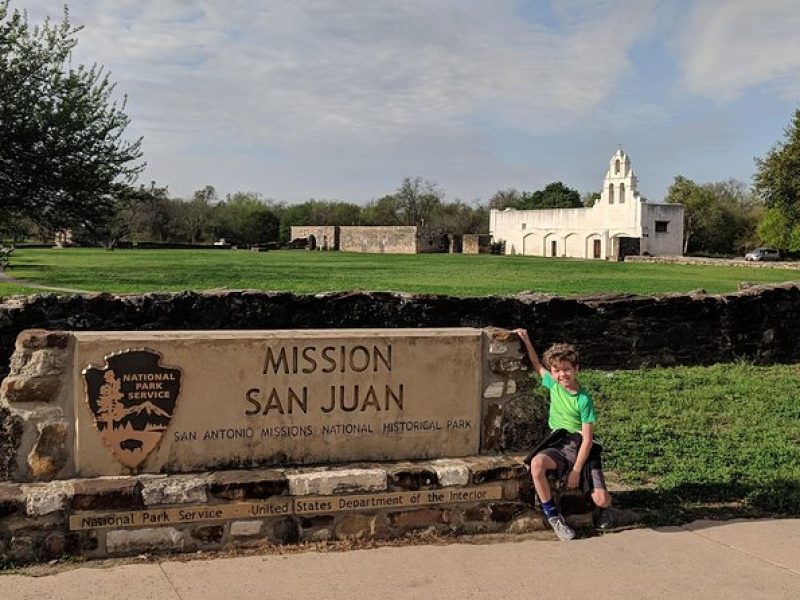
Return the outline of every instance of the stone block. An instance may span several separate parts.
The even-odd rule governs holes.
[[[498,343],[493,343],[489,345],[489,354],[497,355],[498,354],[505,354],[508,350],[508,346]]]
[[[470,471],[467,465],[462,461],[454,459],[441,459],[429,462],[429,465],[436,474],[439,484],[444,487],[457,486],[464,486],[468,485],[470,477]]]
[[[505,386],[504,381],[495,381],[488,385],[485,389],[483,394],[484,398],[500,398],[504,394]]]
[[[42,329],[28,329],[19,334],[16,341],[16,347],[20,349],[37,350],[46,348],[67,349],[71,336],[68,332],[53,331]]]
[[[516,534],[525,533],[533,531],[537,531],[546,530],[549,526],[545,521],[543,515],[534,513],[530,514],[521,514],[513,518],[506,529],[508,533]]]
[[[14,562],[23,564],[33,562],[37,559],[36,548],[36,539],[32,536],[25,535],[21,536],[13,536],[8,545],[7,554],[9,559]]]
[[[85,553],[90,553],[96,551],[99,547],[98,531],[82,531],[78,532],[71,532],[66,535],[66,554],[79,555]]]
[[[39,516],[46,515],[53,512],[62,511],[71,500],[74,494],[74,486],[72,482],[64,481],[50,482],[45,484],[23,485],[22,490],[26,498],[26,512],[28,516]]]
[[[485,415],[483,419],[482,446],[482,450],[486,451],[495,450],[499,445],[502,434],[503,410],[502,404],[492,403],[487,406]]]
[[[54,376],[61,375],[64,371],[65,361],[66,357],[64,351],[49,349],[43,349],[34,351],[30,353],[17,351],[12,356],[10,363],[11,373],[22,376]]]
[[[403,464],[387,469],[391,489],[397,489],[415,491],[422,489],[429,489],[437,484],[438,480],[436,472],[429,468],[423,466],[408,464]]]
[[[523,465],[509,460],[502,464],[497,465],[488,464],[484,466],[472,466],[472,484],[478,484],[496,481],[512,480],[516,479],[527,478],[527,471]]]
[[[224,534],[224,526],[220,525],[204,525],[196,527],[191,530],[191,537],[205,544],[215,544],[220,543]]]
[[[268,521],[265,528],[266,532],[266,537],[272,542],[278,544],[285,544],[296,543],[300,538],[299,527],[297,521],[292,518],[286,517]]]
[[[263,527],[263,521],[251,521],[235,521],[230,524],[230,536],[235,538],[250,537],[255,537],[261,535]]]
[[[0,484],[0,518],[12,515],[24,511],[25,507],[25,498],[19,485],[15,484]]]
[[[247,471],[243,472],[229,471],[213,473],[208,481],[207,490],[210,495],[217,498],[227,500],[266,499],[274,496],[286,494],[289,488],[287,479],[283,472],[278,470],[265,470],[263,471]]]
[[[338,539],[384,538],[389,536],[390,532],[386,516],[381,514],[377,515],[372,515],[350,514],[338,519],[334,528],[334,535]]]
[[[523,360],[507,357],[500,357],[502,358],[497,358],[490,361],[490,368],[493,373],[500,374],[509,374],[521,371],[527,371],[528,367],[521,361]]]
[[[67,463],[67,449],[66,445],[67,431],[67,423],[59,422],[51,422],[38,425],[39,435],[38,440],[28,457],[29,475],[36,480],[52,480]]]
[[[74,493],[71,504],[72,510],[83,511],[118,510],[124,509],[131,510],[138,510],[146,508],[141,493],[142,486],[136,478],[122,477],[109,477],[78,480],[74,482]]]
[[[389,517],[392,526],[405,530],[427,529],[432,526],[438,526],[446,522],[444,510],[435,509],[420,509],[406,512],[391,513]]]
[[[117,530],[109,531],[106,536],[106,549],[109,554],[121,554],[142,553],[165,550],[179,550],[183,549],[185,541],[183,532],[171,527],[163,527],[159,528],[150,528],[131,530]]]
[[[318,529],[309,530],[301,529],[300,532],[300,540],[306,542],[328,542],[334,538],[334,531],[330,528],[322,528]]]
[[[491,327],[484,329],[490,337],[494,342],[506,343],[519,340],[518,336],[514,332],[510,330]]]
[[[187,504],[207,502],[206,483],[204,479],[197,477],[170,476],[166,477],[141,478],[142,487],[141,494],[146,506],[186,503]]]
[[[41,559],[46,560],[50,560],[63,557],[66,552],[66,538],[63,532],[54,532],[46,536],[39,545],[38,553]]]
[[[306,473],[299,472],[293,473],[287,473],[290,494],[294,496],[311,495],[322,495],[343,494],[361,492],[379,492],[387,490],[387,475],[385,471],[380,469],[343,469],[339,470],[321,471]]]
[[[493,503],[490,507],[492,520],[499,522],[507,522],[513,519],[517,515],[524,511],[527,507],[520,503],[505,502],[503,503]]]
[[[463,514],[466,521],[476,521],[483,522],[492,520],[492,514],[490,508],[485,505],[480,505],[478,506],[474,506],[464,510]]]
[[[37,402],[49,403],[56,399],[60,391],[62,382],[61,377],[57,376],[9,376],[4,379],[0,388],[0,396],[10,403]]]

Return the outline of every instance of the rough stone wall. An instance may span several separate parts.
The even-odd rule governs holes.
[[[123,296],[102,295],[39,295],[19,297],[0,305],[0,376],[6,376],[17,336],[23,329],[40,328],[55,330],[100,330],[303,329],[395,327],[527,327],[538,349],[561,340],[578,345],[585,368],[629,369],[647,365],[699,365],[745,359],[761,363],[800,362],[800,283],[755,287],[728,295],[674,294],[655,296],[612,295],[589,297],[561,298],[535,294],[510,297],[479,297],[417,296],[389,293],[340,293],[309,295],[259,292],[167,293]]]
[[[416,254],[418,249],[417,244],[417,228],[413,226],[342,226],[340,230],[340,251],[375,253]]]
[[[464,234],[463,239],[463,254],[476,254],[489,253],[491,242],[491,235],[485,234]]]
[[[339,228],[336,226],[292,226],[290,236],[292,240],[303,238],[308,238],[313,235],[315,239],[316,249],[323,250],[339,250]]]
[[[401,537],[424,531],[441,534],[506,532],[519,533],[547,528],[540,514],[531,511],[532,485],[518,457],[496,456],[414,462],[366,464],[341,468],[271,469],[214,472],[191,475],[142,475],[126,477],[82,479],[32,484],[0,483],[0,566],[55,559],[71,554],[92,557],[120,556],[150,552],[183,552],[304,542]],[[112,517],[131,511],[149,511],[154,517],[166,510],[213,511],[237,502],[301,502],[321,506],[311,514],[296,513],[180,522],[157,520],[151,525],[126,527]],[[373,495],[410,493],[426,500],[429,494],[458,495],[477,490],[495,490],[484,500],[456,500],[393,508],[373,508],[367,503],[354,503],[350,511],[338,508],[340,498],[369,498]],[[89,514],[111,517],[111,526],[102,524],[86,529],[70,530],[69,517]],[[588,524],[581,514],[568,518],[574,527]]]

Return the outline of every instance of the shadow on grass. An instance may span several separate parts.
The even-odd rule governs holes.
[[[787,479],[775,479],[758,485],[740,483],[718,484],[687,482],[672,488],[662,489],[635,489],[614,493],[614,503],[618,508],[642,511],[642,524],[650,526],[676,525],[699,519],[721,520],[725,519],[767,517],[800,517],[800,481]]]

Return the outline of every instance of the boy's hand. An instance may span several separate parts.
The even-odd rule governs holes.
[[[529,338],[527,330],[523,328],[518,328],[513,330],[513,334],[514,333],[520,337],[523,341],[529,341]]]
[[[580,481],[580,473],[576,471],[571,470],[567,478],[567,489],[575,489],[579,487]]]

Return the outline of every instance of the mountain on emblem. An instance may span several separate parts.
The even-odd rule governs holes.
[[[95,418],[95,424],[105,444],[116,458],[125,466],[133,469],[139,466],[158,445],[171,422],[180,389],[180,369],[164,367],[159,364],[161,357],[157,352],[146,349],[134,349],[107,356],[105,368],[90,366],[83,370],[86,385],[88,405]]]

